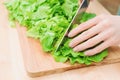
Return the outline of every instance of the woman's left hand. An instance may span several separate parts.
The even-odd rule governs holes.
[[[68,37],[73,37],[80,33],[82,33],[76,37],[70,42],[69,46],[73,48],[73,50],[77,52],[82,51],[87,49],[89,49],[89,50],[85,51],[85,55],[89,56],[94,55],[101,52],[102,51],[107,48],[111,46],[119,45],[120,43],[120,16],[106,15],[102,15],[98,16],[86,22],[81,24],[76,28],[71,31],[68,35]],[[90,48],[93,47],[95,48],[91,49],[88,48]],[[95,47],[94,46],[96,45],[98,46]],[[100,42],[101,44],[99,44]],[[100,45],[98,45],[96,44],[98,44]]]

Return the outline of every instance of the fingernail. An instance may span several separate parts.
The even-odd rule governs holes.
[[[70,47],[71,47],[72,49],[73,45],[70,41],[69,46]]]
[[[92,56],[91,52],[87,51],[83,53],[87,56]]]
[[[78,52],[78,48],[74,48],[73,51]]]
[[[84,52],[84,53],[87,57],[89,54],[88,52]]]
[[[68,37],[72,37],[71,31],[68,35]]]

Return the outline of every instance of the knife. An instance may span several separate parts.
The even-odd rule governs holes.
[[[81,4],[80,4],[78,9],[70,24],[69,25],[64,34],[60,41],[60,42],[56,47],[55,52],[57,52],[57,50],[58,50],[66,35],[70,29],[73,24],[80,24],[80,19],[82,18],[82,14],[83,16],[85,12],[88,7],[90,0],[79,0]]]

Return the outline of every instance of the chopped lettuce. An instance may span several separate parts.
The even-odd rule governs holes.
[[[78,8],[78,0],[12,0],[10,1],[5,3],[6,6],[9,12],[9,18],[11,22],[10,22],[13,26],[15,21],[18,21],[21,25],[26,27],[27,29],[27,36],[30,37],[40,40],[42,47],[45,52],[50,52],[53,56],[57,62],[63,62],[63,63],[68,61],[72,64],[76,63],[89,65],[90,64],[93,62],[99,62],[103,60],[103,58],[107,56],[107,50],[105,50],[98,54],[93,56],[89,56],[89,57],[84,55],[84,52],[74,52],[68,45],[71,40],[70,38],[66,37],[62,45],[60,46],[59,51],[54,53],[55,47],[60,41],[67,28],[76,12]],[[80,21],[82,23],[96,16],[95,14],[87,13],[85,13]],[[78,24],[76,24],[72,26],[73,28],[77,27]]]
[[[68,45],[71,40],[72,39],[70,39],[67,37],[66,37],[63,44],[62,44],[59,49],[55,54],[54,52],[54,56],[56,60],[56,61],[61,62],[61,61],[66,62],[69,60],[71,64],[78,63],[84,64],[83,63],[87,65],[91,64],[93,62],[100,62],[104,59],[103,58],[107,56],[108,52],[109,51],[105,50],[100,53],[93,56],[86,56],[85,57],[84,52],[75,52],[72,50],[73,49],[68,46]],[[59,56],[61,56],[65,57],[63,58]],[[62,59],[64,60],[61,60]]]

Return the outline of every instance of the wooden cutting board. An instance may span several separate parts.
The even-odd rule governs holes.
[[[17,25],[17,30],[18,32],[21,45],[23,56],[25,67],[28,74],[29,75],[32,77],[36,77],[50,74],[62,72],[72,69],[86,67],[86,65],[80,64],[71,65],[66,63],[61,63],[55,62],[55,61],[52,56],[48,53],[45,53],[42,49],[40,44],[38,40],[35,40],[31,38],[27,38],[26,33],[26,29],[23,27],[19,27],[21,26]],[[102,62],[98,63],[94,63],[91,65],[89,66],[101,65],[113,63],[120,62],[120,48],[118,47],[112,47],[110,48],[109,49],[109,53],[108,57],[105,58]],[[86,11],[96,13],[98,15],[103,13],[108,14],[110,14],[104,7],[95,0],[91,2],[88,10]]]

